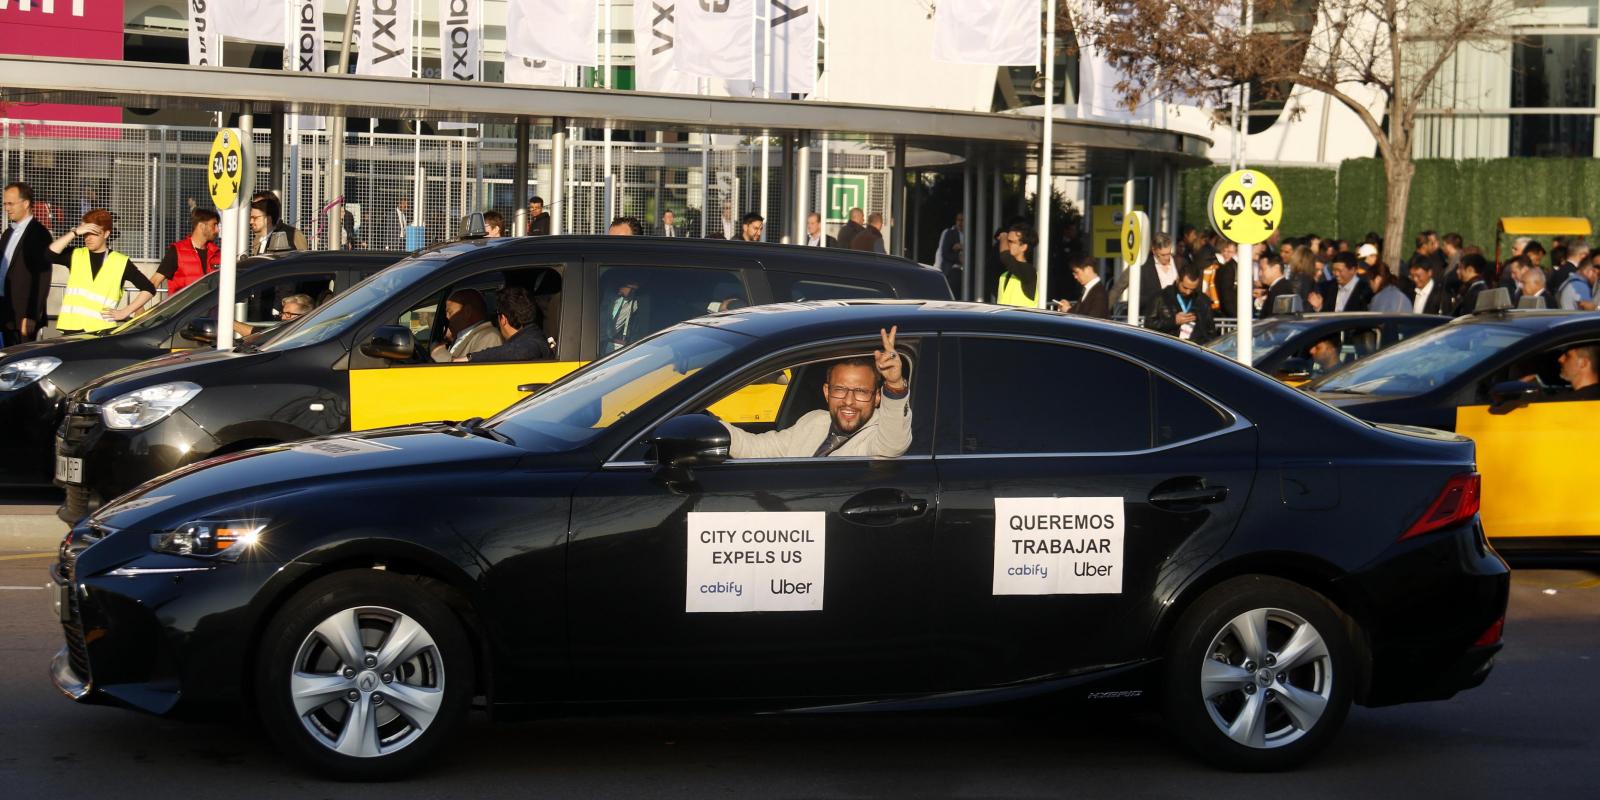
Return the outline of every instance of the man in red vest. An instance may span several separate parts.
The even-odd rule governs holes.
[[[158,288],[165,285],[169,297],[218,268],[220,261],[220,251],[216,242],[220,217],[217,211],[203,208],[196,208],[191,212],[192,232],[190,236],[169,245],[154,277],[154,283]]]

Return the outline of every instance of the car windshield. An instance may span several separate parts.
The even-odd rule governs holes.
[[[1446,325],[1408,339],[1392,347],[1316,380],[1304,387],[1311,391],[1396,396],[1422,394],[1445,384],[1523,339],[1526,332],[1512,326],[1479,323]]]
[[[138,315],[116,327],[105,330],[104,335],[114,335],[149,330],[160,327],[190,307],[196,299],[214,293],[219,279],[219,273],[212,272],[185,287],[145,313]]]
[[[601,434],[606,428],[732,351],[741,335],[698,325],[683,324],[654,335],[604,357],[495,416],[487,424],[502,430],[520,446],[538,452],[558,452],[583,446]]]
[[[1306,328],[1312,323],[1304,320],[1273,319],[1256,322],[1252,329],[1252,359],[1254,363],[1259,363],[1275,349]],[[1231,358],[1237,356],[1237,332],[1232,332],[1218,339],[1209,345],[1210,349]]]
[[[274,330],[258,347],[263,351],[277,351],[318,344],[341,335],[361,321],[365,314],[436,270],[443,260],[431,252],[430,257],[406,259],[378,272],[309,314]]]

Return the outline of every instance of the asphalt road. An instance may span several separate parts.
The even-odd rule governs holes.
[[[1355,709],[1339,738],[1319,759],[1295,773],[1245,776],[1215,771],[1196,762],[1166,733],[1158,715],[1113,708],[1086,715],[1029,717],[987,715],[775,718],[728,717],[581,719],[494,726],[478,714],[436,767],[403,783],[365,786],[330,783],[305,774],[277,755],[259,732],[246,725],[176,723],[111,708],[79,707],[58,694],[47,681],[46,664],[62,642],[42,588],[49,556],[12,550],[0,554],[0,795],[17,798],[328,797],[799,797],[1377,797],[1425,796],[1473,798],[1537,792],[1548,797],[1592,797],[1600,780],[1600,698],[1595,688],[1600,652],[1600,574],[1568,571],[1521,571],[1515,577],[1506,649],[1485,686],[1446,702],[1381,709]]]

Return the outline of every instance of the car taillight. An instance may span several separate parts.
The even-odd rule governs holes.
[[[1481,476],[1475,472],[1458,474],[1451,478],[1427,510],[1399,539],[1403,540],[1427,533],[1468,520],[1479,512],[1481,491]]]
[[[1493,645],[1498,643],[1502,640],[1505,622],[1505,618],[1503,615],[1495,622],[1475,641],[1474,646],[1479,647]]]

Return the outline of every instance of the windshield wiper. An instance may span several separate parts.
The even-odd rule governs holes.
[[[514,445],[515,443],[509,436],[496,430],[483,426],[484,418],[480,416],[458,422],[451,425],[452,429],[494,440],[503,444]]]

